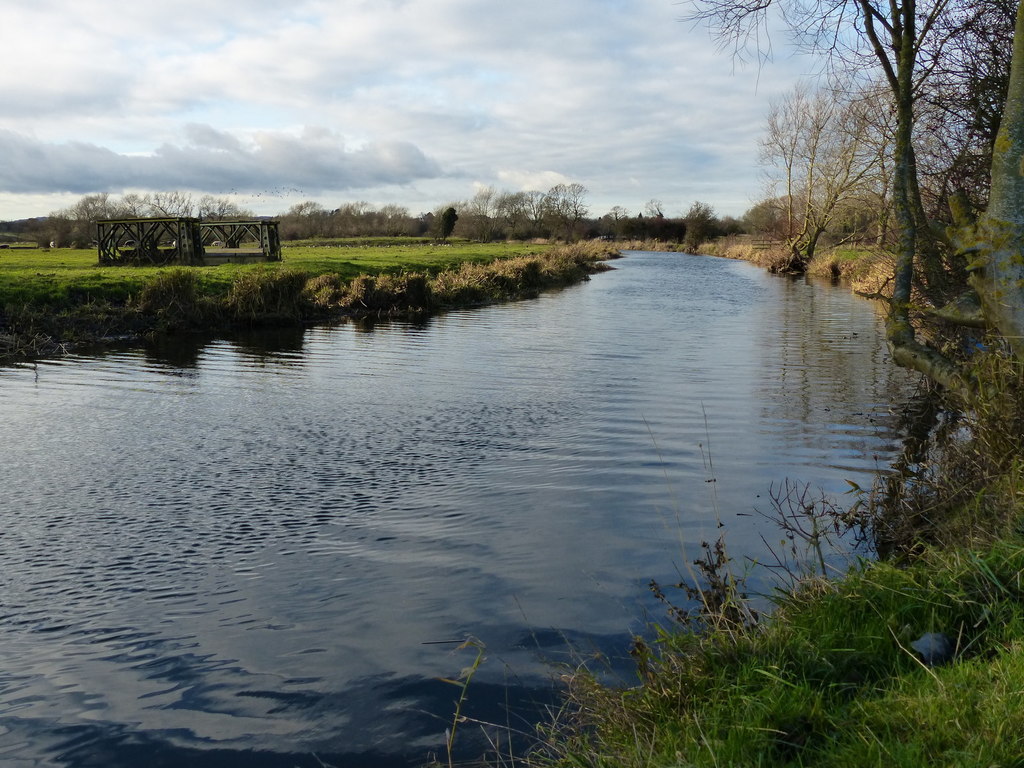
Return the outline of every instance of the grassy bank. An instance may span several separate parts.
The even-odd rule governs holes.
[[[522,765],[618,768],[670,766],[1012,766],[1024,766],[1024,535],[1022,531],[1024,372],[1019,364],[990,353],[978,365],[990,387],[979,403],[950,403],[929,438],[933,446],[852,510],[824,510],[815,527],[804,518],[803,530],[821,532],[857,525],[889,545],[890,558],[863,562],[840,579],[803,578],[796,587],[775,593],[771,615],[754,622],[728,566],[710,547],[670,626],[659,631],[656,643],[636,643],[637,685],[621,688],[605,686],[587,671],[569,674],[567,705],[539,748]],[[793,520],[779,523],[792,532]]]
[[[544,733],[541,744],[520,765],[608,768],[688,766],[1024,766],[1024,366],[1000,354],[995,344],[975,358],[975,372],[984,384],[977,400],[959,403],[946,394],[922,407],[922,427],[894,468],[873,490],[860,493],[848,508],[798,506],[779,516],[780,533],[813,561],[817,537],[854,530],[863,533],[885,557],[861,562],[841,578],[823,579],[820,568],[794,569],[790,587],[771,595],[769,614],[755,617],[743,595],[741,568],[710,542],[653,641],[635,643],[636,684],[609,687],[585,669],[568,673],[566,705]],[[865,292],[884,291],[889,260],[882,253],[834,251],[822,254],[819,274],[856,280]],[[733,242],[731,251],[713,253],[762,264],[773,256]]]
[[[642,685],[623,691],[602,687],[586,674],[573,677],[569,718],[550,741],[547,756],[531,759],[533,765],[632,767],[675,766],[932,766],[1017,766],[1024,755],[1024,595],[1020,577],[1024,566],[1024,542],[1015,536],[983,551],[931,551],[906,568],[882,563],[866,567],[833,584],[816,584],[779,600],[773,619],[754,629],[721,627],[700,636],[683,631],[665,634],[656,649],[641,650]],[[926,633],[941,633],[956,654],[954,662],[928,667],[914,647]]]
[[[812,276],[847,281],[856,291],[866,294],[885,293],[893,273],[894,263],[892,255],[883,249],[869,246],[859,247],[838,246],[833,248],[821,248],[808,266],[808,274]],[[770,271],[777,271],[779,266],[788,262],[789,256],[783,244],[766,247],[747,236],[733,236],[719,239],[702,245],[699,250],[701,254],[746,261]]]
[[[616,252],[605,245],[461,244],[439,245],[393,241],[385,245],[340,245],[305,244],[285,248],[283,263],[202,267],[98,267],[94,251],[64,249],[44,250],[13,250],[0,252],[0,360],[58,352],[73,345],[114,338],[133,338],[148,334],[225,328],[238,325],[296,323],[347,316],[412,316],[462,306],[529,297],[546,288],[562,286],[583,280]]]

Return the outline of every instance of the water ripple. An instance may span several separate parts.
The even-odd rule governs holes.
[[[796,476],[835,492],[883,464],[896,445],[894,404],[906,382],[888,361],[874,308],[841,290],[770,277],[739,263],[662,254],[634,254],[588,284],[528,302],[446,315],[421,325],[383,324],[370,331],[346,325],[167,344],[0,369],[3,510],[0,586],[0,756],[10,765],[131,766],[163,754],[169,764],[242,766],[259,752],[272,764],[300,764],[311,752],[337,764],[378,765],[386,753],[402,764],[417,764],[441,737],[450,702],[423,681],[453,674],[465,664],[426,643],[474,634],[517,670],[536,670],[526,637],[548,633],[625,644],[647,604],[646,580],[674,573],[684,551],[726,523],[734,555],[758,556],[763,528],[751,511],[773,483]],[[481,684],[499,684],[502,672],[483,669]],[[443,707],[421,723],[412,710]]]

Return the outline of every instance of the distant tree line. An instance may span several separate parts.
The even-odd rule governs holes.
[[[718,217],[710,205],[698,201],[676,216],[665,215],[663,203],[653,199],[635,216],[619,205],[597,218],[590,216],[586,187],[577,183],[553,185],[548,191],[502,191],[483,186],[468,200],[446,202],[430,212],[413,216],[406,207],[391,204],[376,207],[366,201],[346,202],[332,209],[314,201],[299,202],[278,216],[282,240],[370,237],[429,237],[442,241],[452,237],[482,242],[537,239],[567,241],[589,239],[659,241],[694,250],[703,242],[722,235],[745,231],[743,221],[728,217]],[[254,218],[254,214],[226,198],[207,195],[197,198],[178,191],[116,196],[105,194],[86,195],[70,207],[50,213],[47,217],[0,225],[0,232],[11,232],[59,247],[92,247],[96,220],[142,217],[197,217],[205,219]]]

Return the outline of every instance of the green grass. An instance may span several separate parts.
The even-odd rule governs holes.
[[[481,264],[496,260],[545,252],[553,246],[518,243],[476,243],[460,242],[447,245],[421,244],[406,244],[399,239],[387,247],[373,246],[348,246],[332,247],[286,246],[283,250],[285,266],[313,274],[336,273],[348,280],[360,274],[397,273],[407,271],[434,274],[467,262]]]
[[[435,244],[436,238],[421,236],[356,236],[358,237],[320,238],[313,238],[284,241],[284,247],[297,247],[301,246],[322,247],[391,247],[399,245],[430,245]],[[453,237],[452,242],[457,242]],[[468,242],[462,239],[463,243]]]
[[[676,631],[664,632],[656,649],[647,653],[641,687],[623,690],[604,688],[586,674],[575,677],[571,705],[576,715],[549,742],[547,757],[533,756],[532,765],[625,767],[688,766],[827,766],[831,767],[958,765],[963,766],[1024,765],[1024,540],[1018,538],[1000,543],[982,553],[930,553],[909,568],[874,563],[831,585],[817,584],[781,599],[772,620],[755,629],[699,635]],[[944,632],[955,640],[959,657],[951,664],[928,668],[918,659],[910,644],[925,632]]]
[[[877,249],[869,248],[858,248],[845,246],[835,247],[827,250],[827,254],[840,261],[854,261],[873,258]]]

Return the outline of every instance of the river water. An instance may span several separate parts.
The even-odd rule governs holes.
[[[780,533],[754,510],[768,510],[770,489],[788,478],[837,494],[886,465],[898,445],[897,422],[909,380],[887,360],[877,308],[842,288],[769,276],[745,262],[635,251],[587,283],[524,302],[451,313],[418,325],[338,326],[171,343],[0,369],[0,563],[0,764],[7,766],[227,766],[411,766],[440,755],[459,690],[437,678],[457,676],[476,656],[455,641],[476,637],[487,652],[469,687],[469,716],[503,725],[490,738],[532,728],[537,708],[556,698],[558,665],[592,658],[629,684],[628,638],[665,614],[646,588],[650,578],[673,583],[704,541],[725,533],[733,558],[762,558]],[[483,750],[486,729],[466,722],[457,743],[465,755]]]

